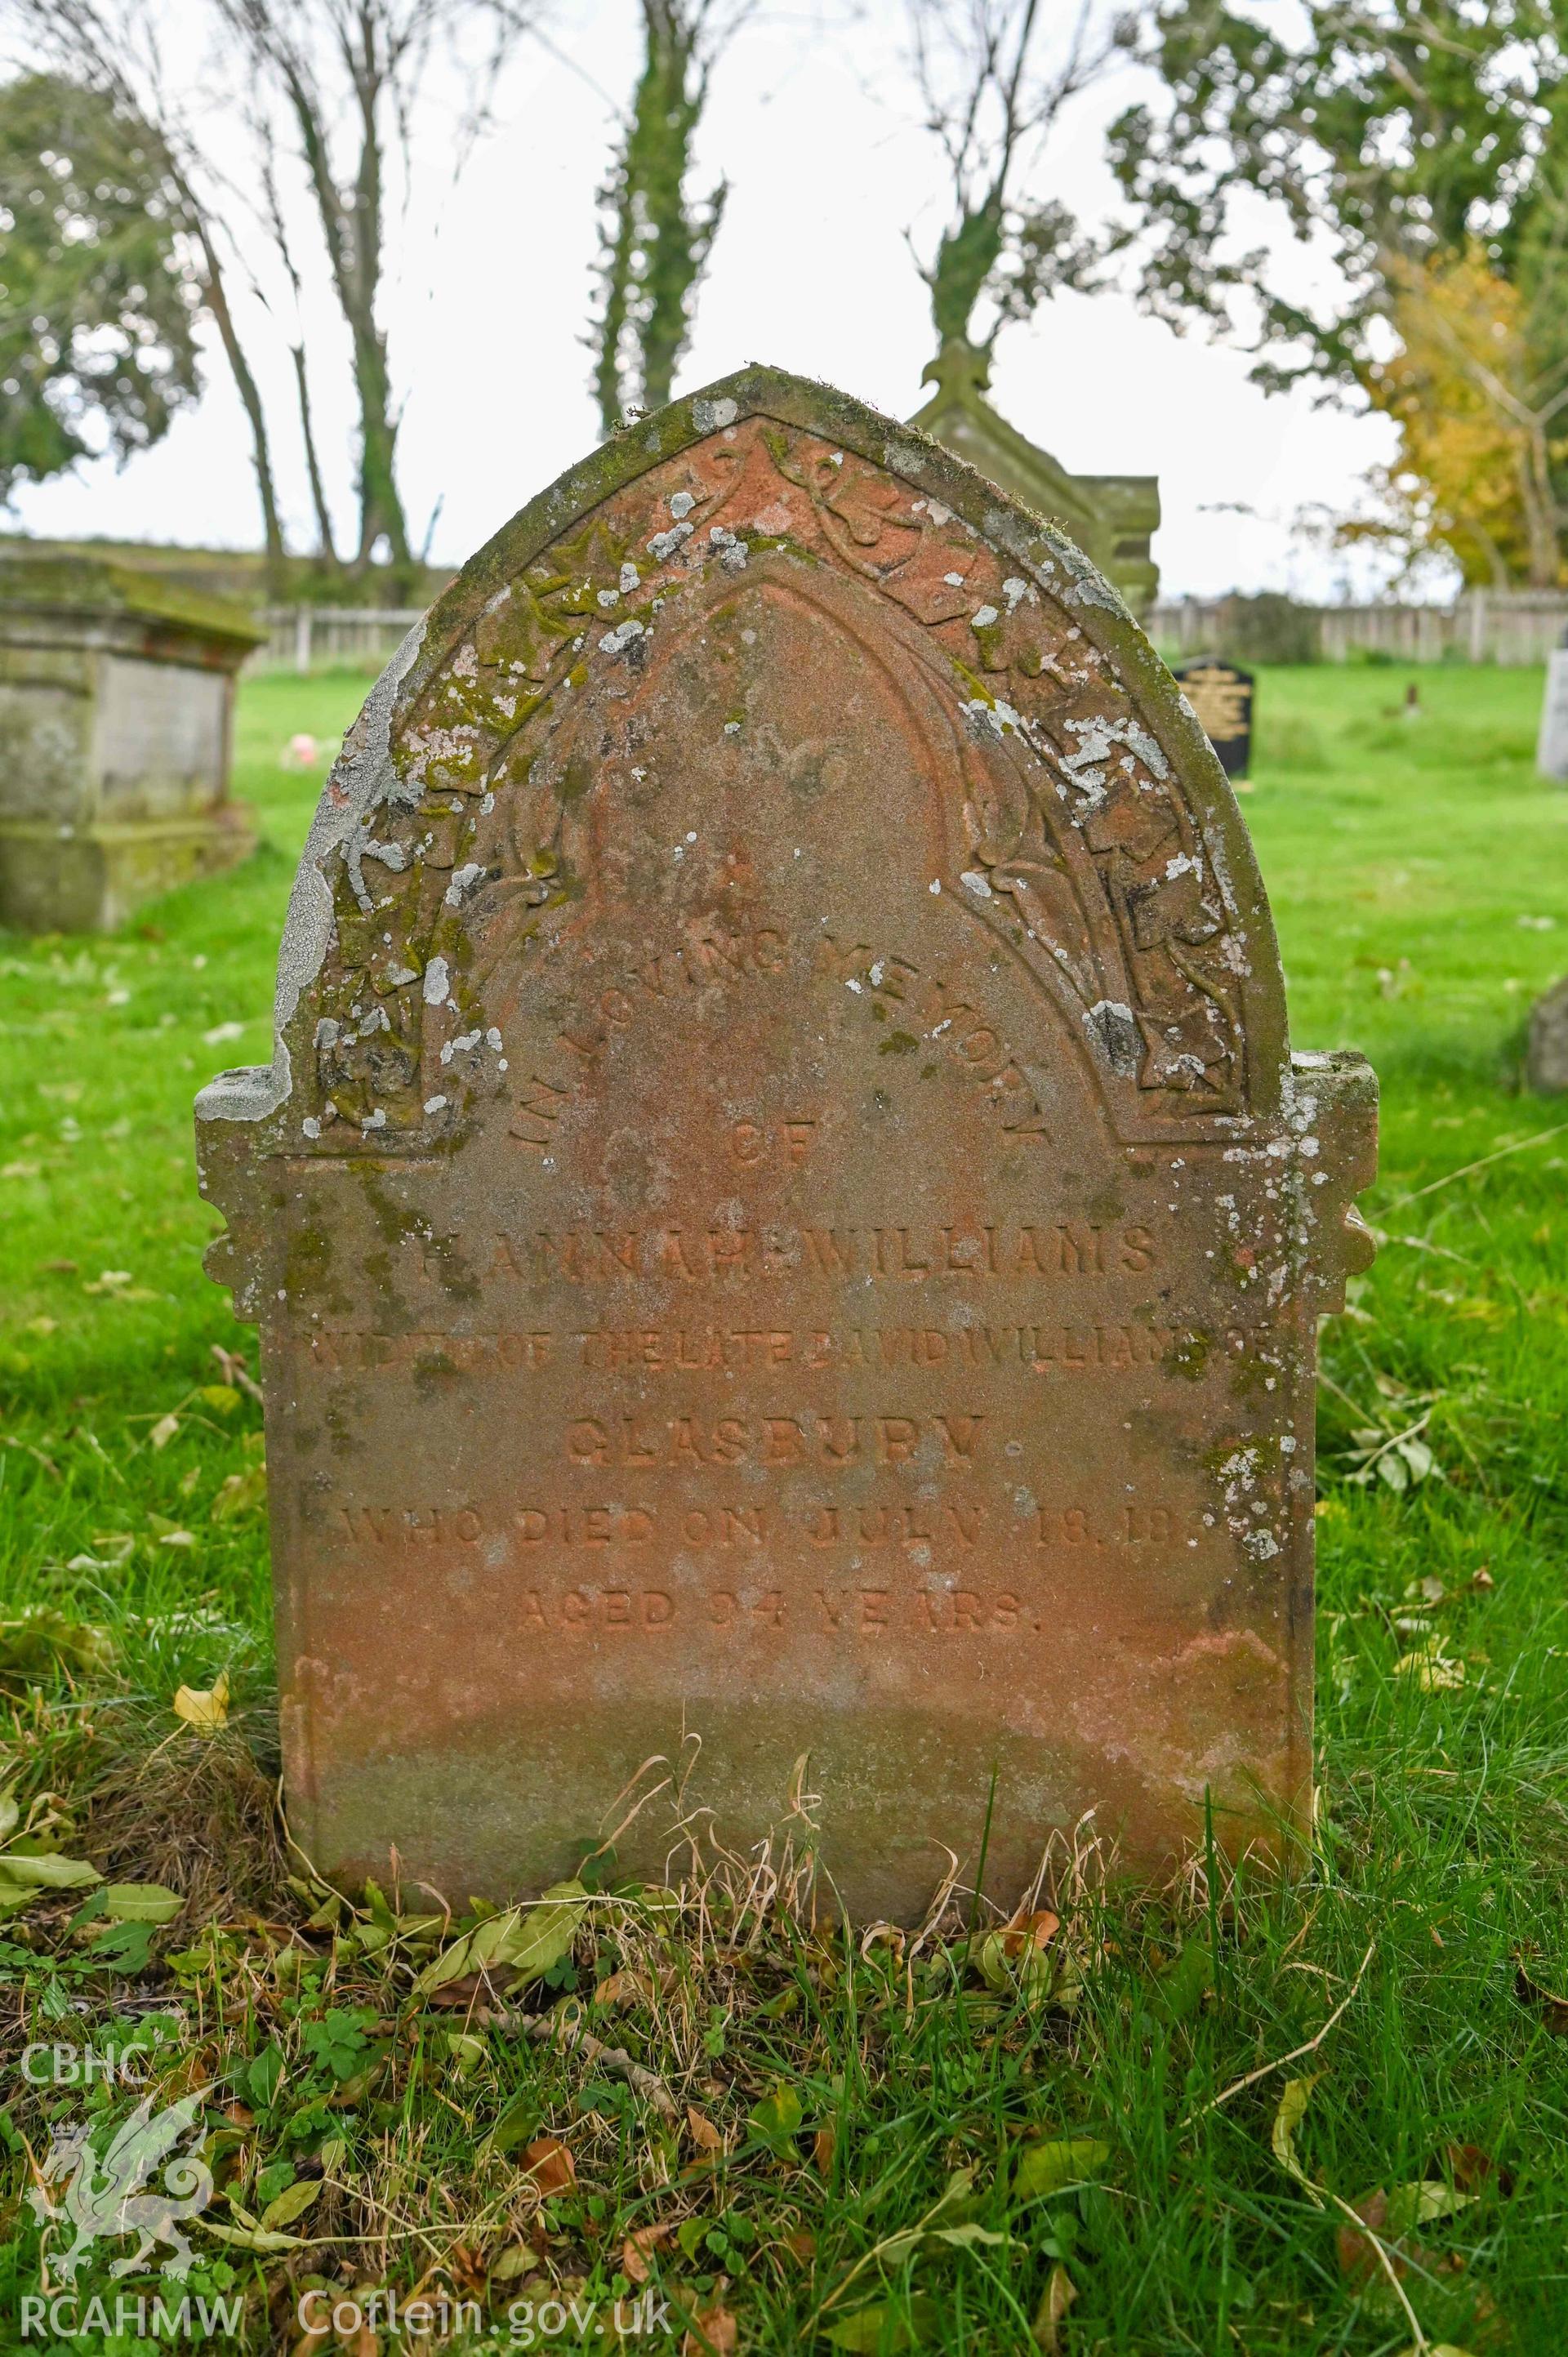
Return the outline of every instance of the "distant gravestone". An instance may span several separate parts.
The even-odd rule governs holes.
[[[1250,776],[1254,677],[1251,672],[1214,658],[1202,658],[1175,668],[1174,675],[1219,759],[1228,779],[1241,780]]]
[[[1533,1006],[1530,1020],[1526,1076],[1530,1088],[1539,1094],[1568,1094],[1568,977],[1550,988]]]
[[[343,747],[300,866],[281,955],[274,1063],[213,1082],[196,1108],[202,1186],[229,1221],[209,1266],[263,1329],[285,1770],[295,1836],[332,1875],[401,1873],[458,1900],[544,1885],[653,1783],[682,1775],[734,1848],[759,1841],[805,1785],[820,1795],[822,1861],[854,1916],[918,1914],[950,1846],[974,1857],[994,1779],[987,1881],[1015,1890],[1082,1813],[1145,1867],[1203,1837],[1276,1848],[1310,1810],[1315,1329],[1371,1251],[1350,1200],[1374,1171],[1375,1082],[1359,1057],[1291,1058],[1277,951],[1251,849],[1219,768],[1141,633],[1080,554],[947,455],[828,390],[756,369],[646,419],[542,495],[477,555],[396,657]],[[668,1793],[619,1835],[624,1868],[660,1871],[668,1846]]]
[[[1568,781],[1568,645],[1548,654],[1545,689],[1538,742],[1537,763],[1541,775],[1558,781]]]
[[[32,931],[113,930],[143,901],[194,876],[232,865],[254,842],[249,813],[228,799],[235,673],[263,635],[241,611],[206,602],[125,567],[92,559],[27,557],[0,562],[0,923]]]

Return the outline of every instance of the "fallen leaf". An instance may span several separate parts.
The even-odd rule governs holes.
[[[1513,2182],[1510,2171],[1499,2169],[1491,2157],[1474,2144],[1451,2143],[1444,2148],[1443,2159],[1455,2184],[1463,2191],[1476,2192],[1494,2183],[1504,2195],[1511,2193]]]
[[[16,1619],[0,1622],[0,1678],[40,1679],[57,1667],[95,1672],[110,1669],[115,1659],[115,1644],[108,1631],[95,1624],[74,1621],[50,1606],[27,1607]]]
[[[656,2222],[635,2230],[624,2239],[622,2248],[622,2268],[631,2282],[639,2285],[647,2281],[650,2274],[649,2253],[670,2246],[675,2240],[676,2228],[673,2222]]]
[[[1408,1675],[1423,1691],[1443,1691],[1459,1688],[1466,1683],[1466,1666],[1464,1662],[1445,1655],[1441,1638],[1434,1637],[1399,1658],[1393,1666],[1395,1675]]]
[[[645,1975],[630,1968],[622,1968],[609,1975],[595,1990],[593,2003],[608,2010],[623,2006],[645,2005],[650,2002],[652,1995],[651,1985]]]
[[[284,2190],[262,2212],[259,2222],[263,2233],[274,2232],[295,2223],[314,2203],[324,2188],[321,2179],[301,2179]]]
[[[278,2254],[305,2247],[303,2238],[286,2233],[255,2226],[239,2228],[225,2226],[209,2218],[203,2218],[199,2222],[204,2230],[231,2245],[266,2255]]]
[[[1030,2334],[1036,2347],[1049,2357],[1058,2357],[1062,2346],[1060,2328],[1078,2293],[1064,2266],[1058,2262],[1052,2268],[1036,2310]]]
[[[1110,2143],[1094,2137],[1040,2141],[1025,2147],[1019,2159],[1011,2188],[1014,2200],[1028,2200],[1057,2193],[1066,2187],[1096,2177],[1112,2154]]]
[[[802,2124],[803,2113],[799,2094],[787,2082],[779,2081],[768,2094],[753,2106],[748,2116],[750,2126],[758,2138],[781,2155],[789,2148]]]
[[[107,1886],[102,1894],[102,1912],[113,1921],[164,1925],[173,1921],[185,1903],[182,1895],[156,1883],[117,1883]]]
[[[813,2137],[812,2153],[813,2164],[820,2174],[825,2177],[831,2173],[836,2150],[836,2129],[830,2125],[817,2130]]]
[[[489,2271],[490,2281],[509,2282],[531,2271],[537,2263],[536,2255],[528,2244],[514,2243],[507,2246],[491,2264]]]
[[[230,1687],[227,1674],[223,1672],[209,1690],[194,1690],[183,1684],[177,1692],[172,1706],[175,1714],[201,1735],[210,1735],[225,1726],[228,1716]]]
[[[714,2305],[696,2313],[682,2342],[683,2357],[730,2357],[737,2344],[738,2330],[736,2317],[722,2305]]]
[[[547,2135],[536,2138],[526,2147],[523,2155],[526,2174],[532,2178],[542,2195],[546,2196],[564,2190],[577,2181],[574,2158],[568,2147],[559,2137]]]
[[[814,2259],[816,2249],[816,2236],[807,2229],[797,2229],[783,2236],[783,2245],[801,2265],[809,2264]]]
[[[725,2136],[714,2122],[694,2106],[688,2105],[686,2112],[687,2127],[692,2140],[702,2151],[708,2153],[719,2153],[725,2150]]]
[[[1294,2140],[1295,2131],[1307,2108],[1313,2091],[1324,2073],[1320,2072],[1285,2082],[1271,2130],[1271,2144],[1275,2158],[1289,2175],[1307,2190],[1315,2202],[1321,2208],[1321,2196],[1296,2156]]]
[[[886,2299],[844,2317],[827,2329],[825,2336],[832,2345],[851,2352],[868,2352],[868,2357],[900,2357],[900,2353],[915,2347],[935,2329],[939,2319],[935,2302],[929,2295],[919,2294],[908,2300]]]
[[[151,1428],[148,1437],[155,1451],[161,1451],[177,1434],[180,1428],[179,1416],[171,1411],[162,1416]]]
[[[445,1984],[473,1971],[509,1971],[521,1983],[540,1977],[568,1953],[587,1907],[587,1894],[580,1881],[571,1880],[549,1888],[536,1902],[506,1910],[489,1917],[438,1953],[414,1984],[415,1993],[425,1997]]]
[[[231,1519],[264,1504],[268,1493],[265,1463],[260,1463],[242,1472],[232,1473],[225,1478],[215,1495],[209,1511],[211,1521],[218,1523]]]
[[[32,1855],[11,1850],[0,1857],[0,1916],[14,1915],[51,1891],[80,1889],[101,1881],[99,1870],[87,1862],[53,1855]]]

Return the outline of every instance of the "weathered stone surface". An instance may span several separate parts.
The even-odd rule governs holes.
[[[248,812],[228,800],[235,673],[263,634],[238,610],[192,597],[156,580],[98,560],[27,557],[0,562],[0,922],[32,931],[113,930],[144,900],[189,877],[231,865],[248,852],[254,839]]]
[[[1537,763],[1541,775],[1558,781],[1568,781],[1568,648],[1562,648],[1548,655],[1545,688],[1538,740]]]
[[[1113,586],[1134,614],[1144,615],[1156,595],[1159,575],[1152,554],[1151,537],[1162,521],[1158,479],[1152,476],[1077,476],[1004,418],[989,399],[991,363],[989,351],[960,339],[948,341],[922,378],[936,388],[911,422],[1032,511],[1061,526]]]
[[[1560,1094],[1568,1092],[1568,977],[1549,989],[1532,1006],[1530,1021],[1527,1058],[1527,1077],[1530,1087],[1540,1094]]]
[[[973,1857],[995,1771],[989,1882],[1005,1890],[1083,1811],[1147,1864],[1201,1836],[1206,1795],[1228,1846],[1277,1839],[1309,1806],[1315,1321],[1370,1253],[1349,1200],[1374,1168],[1374,1082],[1359,1058],[1290,1058],[1276,947],[1248,840],[1218,762],[1150,648],[1084,556],[921,438],[823,389],[753,370],[641,423],[532,504],[473,560],[375,689],[321,800],[282,946],[274,1063],[214,1082],[197,1104],[202,1183],[229,1222],[208,1264],[263,1331],[286,1772],[296,1834],[323,1867],[424,1878],[456,1899],[547,1883],[616,1800],[701,1761],[688,1791],[742,1849],[784,1817],[806,1751],[827,1869],[856,1915],[920,1910],[950,1846]],[[657,1868],[666,1852],[667,1794],[621,1835],[621,1857]]]

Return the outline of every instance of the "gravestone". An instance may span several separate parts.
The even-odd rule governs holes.
[[[1556,781],[1568,781],[1568,644],[1548,654],[1545,689],[1538,740],[1537,761],[1541,774]]]
[[[1228,778],[1234,780],[1246,779],[1250,773],[1254,675],[1240,666],[1206,656],[1176,667],[1173,673],[1218,756]]]
[[[143,901],[191,877],[230,866],[250,852],[255,836],[248,811],[228,800],[234,687],[238,667],[264,635],[241,612],[106,561],[52,556],[0,561],[0,923],[32,931],[113,931]]]
[[[1542,1094],[1568,1093],[1568,977],[1551,987],[1532,1006],[1529,1028],[1527,1057],[1527,1082],[1533,1092]]]
[[[1375,1083],[1359,1057],[1290,1057],[1276,942],[1247,836],[1219,766],[1144,637],[1082,554],[945,453],[829,390],[754,369],[639,423],[527,507],[480,552],[401,649],[344,745],[301,861],[281,953],[274,1062],[214,1081],[196,1107],[201,1184],[229,1222],[208,1264],[263,1335],[285,1774],[295,1835],[324,1870],[423,1879],[457,1900],[545,1885],[639,1794],[675,1775],[742,1851],[784,1820],[808,1752],[824,1866],[854,1916],[918,1914],[951,1846],[973,1863],[994,1777],[987,1881],[1010,1893],[1084,1812],[1142,1867],[1214,1831],[1230,1851],[1285,1842],[1310,1809],[1315,1327],[1371,1251],[1350,1201],[1374,1171]],[[660,1871],[673,1803],[666,1790],[620,1835],[623,1867]]]
[[[947,339],[921,380],[936,388],[911,422],[1032,511],[1060,525],[1119,592],[1133,614],[1143,616],[1155,597],[1159,576],[1150,543],[1162,520],[1158,478],[1140,475],[1091,476],[1070,473],[1055,457],[1013,426],[990,400],[991,356],[989,350],[957,337]]]

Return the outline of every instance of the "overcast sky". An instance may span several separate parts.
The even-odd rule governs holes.
[[[455,565],[598,437],[584,343],[595,253],[595,202],[614,132],[610,105],[629,94],[638,63],[636,0],[556,0],[549,46],[521,50],[499,88],[497,129],[451,184],[452,81],[432,73],[419,198],[400,234],[385,306],[396,376],[408,393],[399,456],[412,527],[421,540],[438,500],[433,554]],[[826,379],[897,416],[913,413],[932,345],[927,297],[905,242],[910,227],[926,252],[943,216],[941,159],[921,131],[902,59],[899,0],[865,0],[859,23],[823,35],[802,3],[794,18],[777,9],[738,38],[720,66],[702,136],[699,178],[728,178],[732,190],[677,390],[691,391],[750,360]],[[1387,424],[1257,391],[1242,353],[1145,319],[1127,295],[1060,297],[999,341],[993,393],[1007,417],[1077,471],[1157,473],[1165,519],[1154,544],[1166,593],[1283,587],[1313,597],[1345,594],[1347,566],[1298,528],[1302,510],[1355,505],[1359,479],[1391,447]],[[220,352],[212,347],[205,398],[151,454],[19,493],[15,519],[30,531],[252,546],[259,537],[247,433]],[[1031,178],[1030,194],[1063,196],[1089,221],[1103,218],[1116,194],[1103,160],[1104,126],[1133,93],[1127,76],[1079,100]],[[283,338],[252,303],[244,316],[280,426],[280,473],[294,546],[311,544]],[[306,314],[325,444],[336,461],[341,534],[349,538],[350,411],[334,393],[338,329],[317,273]],[[191,59],[200,57],[201,0],[169,0],[168,27],[188,13]],[[1303,260],[1286,249],[1276,265],[1296,278]]]

